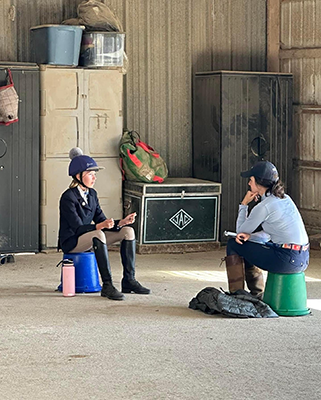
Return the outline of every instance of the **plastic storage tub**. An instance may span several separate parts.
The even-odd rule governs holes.
[[[79,26],[57,25],[42,25],[30,28],[30,40],[32,61],[41,64],[76,66],[78,65],[83,28]]]
[[[80,53],[80,65],[87,67],[100,67],[119,66],[123,66],[124,45],[125,37],[125,33],[113,32],[84,32],[83,35]]]

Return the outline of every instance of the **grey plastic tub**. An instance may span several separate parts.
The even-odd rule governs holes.
[[[30,35],[31,53],[32,61],[41,64],[63,65],[70,66],[78,66],[81,41],[82,38],[83,28],[79,26],[57,25],[42,25],[30,28]]]

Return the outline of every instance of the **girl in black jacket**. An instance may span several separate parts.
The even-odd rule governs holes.
[[[92,157],[84,155],[79,148],[75,148],[70,151],[69,175],[73,179],[71,185],[62,195],[60,201],[60,212],[59,247],[66,253],[84,252],[93,249],[103,284],[101,295],[113,300],[123,300],[125,296],[113,286],[107,248],[110,244],[121,241],[120,251],[123,268],[123,278],[121,284],[123,293],[149,294],[150,290],[142,286],[135,278],[135,266],[136,244],[134,228],[126,226],[135,222],[136,213],[130,214],[121,220],[107,219],[100,207],[97,192],[93,189],[96,179],[96,173],[100,168]]]

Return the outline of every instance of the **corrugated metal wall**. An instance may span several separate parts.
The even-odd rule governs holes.
[[[266,0],[108,0],[103,1],[112,9],[123,23],[126,34],[126,50],[129,60],[129,69],[125,81],[125,125],[140,132],[141,136],[160,152],[167,162],[171,176],[192,176],[192,73],[221,69],[256,71],[266,71]],[[59,23],[64,19],[76,16],[76,9],[81,0],[2,0],[0,7],[0,56],[2,60],[29,61],[29,28],[36,25],[52,23]]]
[[[15,27],[16,23],[14,22],[15,18],[15,8],[12,4],[11,0],[2,0],[0,3],[0,60],[7,61],[17,61],[17,45],[15,33]]]
[[[294,130],[296,146],[295,151],[296,156],[295,163],[296,168],[295,172],[297,185],[296,190],[296,198],[307,226],[311,233],[319,231],[321,224],[321,141],[320,137],[321,125],[321,0],[283,0],[281,4],[281,34],[280,67],[283,72],[292,72],[294,76]]]
[[[130,70],[127,77],[127,114],[126,119],[128,127],[137,129],[150,144],[158,149],[167,161],[171,176],[192,176],[192,145],[191,141],[192,121],[192,76],[194,72],[221,69],[248,70],[265,70],[266,59],[265,54],[266,43],[265,18],[265,1],[255,0],[248,1],[238,0],[211,1],[203,0],[195,1],[179,0],[173,1],[161,0],[132,0],[126,2],[126,13],[125,26],[127,33],[127,51],[130,62]]]

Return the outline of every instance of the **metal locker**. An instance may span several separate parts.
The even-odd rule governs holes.
[[[260,160],[269,160],[277,166],[280,176],[287,188],[287,192],[291,194],[292,160],[292,113],[293,83],[291,74],[282,74],[258,72],[228,71],[216,71],[204,73],[197,73],[194,80],[193,99],[193,177],[210,180],[222,183],[221,229],[220,238],[224,242],[223,230],[235,230],[238,206],[247,189],[247,181],[240,177],[240,172],[248,169],[256,162]]]
[[[122,218],[122,181],[118,158],[118,151],[119,143],[122,133],[122,103],[123,75],[117,70],[88,70],[80,68],[72,69],[52,67],[43,64],[40,68],[41,84],[41,230],[41,248],[49,248],[57,246],[59,222],[59,200],[61,195],[68,187],[72,179],[68,178],[69,150],[73,147],[79,146],[84,153],[94,158],[99,165],[105,166],[105,169],[99,172],[95,189],[97,190],[102,208],[108,217]]]
[[[19,97],[19,106],[18,115],[19,121],[7,126],[0,125],[0,243],[0,253],[17,252],[39,252],[39,246],[39,70],[36,64],[12,63],[0,63],[0,76],[1,86],[5,84],[6,72],[7,67],[11,69],[15,88]]]

